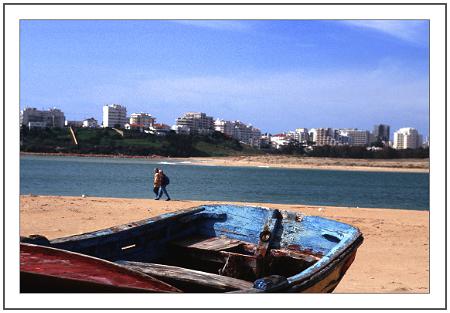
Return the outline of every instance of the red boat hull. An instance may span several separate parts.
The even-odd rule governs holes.
[[[20,243],[20,256],[21,282],[20,286],[21,292],[32,292],[36,293],[57,292],[77,293],[98,292],[179,292],[179,289],[145,274],[125,268],[119,265],[100,259],[64,250],[35,245]]]

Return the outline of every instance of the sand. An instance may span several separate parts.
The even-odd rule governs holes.
[[[334,170],[357,171],[399,172],[406,172],[429,173],[429,159],[390,159],[386,160],[380,159],[355,159],[333,158],[323,158],[301,157],[281,155],[280,156],[272,155],[263,155],[261,156],[247,156],[225,157],[215,157],[201,158],[197,157],[189,158],[189,160],[194,165],[229,166],[243,166],[260,167],[283,168],[311,169]]]
[[[266,207],[300,211],[307,215],[322,216],[348,223],[360,228],[365,239],[357,254],[355,261],[335,291],[339,293],[429,293],[429,211],[421,211],[385,209],[343,208],[334,207],[272,204],[262,203],[245,203],[245,205],[260,205]],[[25,236],[36,234],[44,235],[50,239],[87,232],[142,219],[177,210],[184,209],[204,204],[226,202],[198,201],[159,201],[147,199],[133,199],[86,197],[34,196],[20,196],[20,235]]]

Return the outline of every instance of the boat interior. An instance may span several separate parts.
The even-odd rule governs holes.
[[[255,290],[258,281],[263,281],[265,286],[270,286],[287,283],[287,278],[302,272],[317,262],[334,246],[341,240],[334,236],[325,234],[320,238],[326,249],[313,249],[305,243],[294,240],[303,233],[299,227],[302,218],[297,215],[284,216],[277,210],[267,210],[244,216],[230,212],[223,212],[216,210],[207,210],[203,208],[154,219],[114,227],[106,230],[49,241],[50,246],[90,255],[118,263],[130,269],[146,273],[185,292],[230,292],[248,290]],[[304,241],[315,236],[312,232],[303,230]]]
[[[121,259],[116,262],[129,268],[143,272],[170,284],[186,292],[222,292],[251,289],[254,287],[254,281],[263,277],[277,275],[277,279],[284,278],[297,274],[318,261],[319,257],[298,250],[276,249],[268,250],[266,255],[258,254],[258,245],[239,240],[228,238],[224,236],[214,237],[205,237],[197,235],[192,235],[179,240],[171,241],[166,247],[166,254],[160,258],[153,260],[143,260],[137,261]]]

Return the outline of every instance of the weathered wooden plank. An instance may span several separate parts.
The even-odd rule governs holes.
[[[270,252],[271,257],[275,258],[280,257],[288,257],[299,260],[302,260],[308,263],[312,264],[320,260],[320,257],[318,257],[314,255],[307,254],[300,251],[291,250],[285,249],[271,249]]]
[[[140,271],[167,282],[182,287],[179,285],[195,285],[203,287],[205,289],[211,289],[211,291],[218,291],[222,292],[249,289],[253,287],[253,283],[238,279],[200,271],[188,269],[180,267],[153,263],[146,263],[127,261],[118,261],[118,263],[127,267],[128,268]]]
[[[199,237],[191,237],[176,241],[172,242],[175,245],[187,248],[193,248],[197,249],[206,250],[219,251],[229,249],[240,245],[245,243],[235,239],[231,239],[224,236],[220,237],[213,237],[209,238]]]

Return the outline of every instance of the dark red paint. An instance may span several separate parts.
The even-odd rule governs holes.
[[[180,292],[177,288],[144,274],[129,270],[113,263],[99,259],[63,250],[50,248],[43,246],[31,245],[20,243],[20,271],[24,272],[56,277],[64,279],[94,283],[124,288],[137,289],[143,289],[155,292]]]

